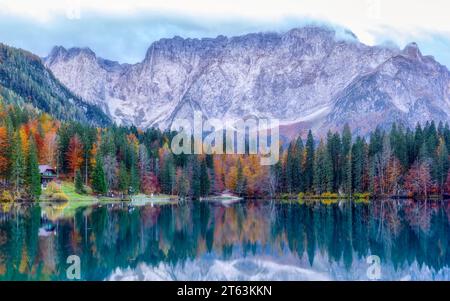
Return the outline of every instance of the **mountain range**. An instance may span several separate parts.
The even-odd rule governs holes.
[[[170,127],[176,118],[193,118],[193,111],[200,111],[208,118],[214,117],[224,120],[234,120],[251,116],[277,118],[282,124],[281,132],[288,136],[294,136],[311,128],[320,135],[330,130],[340,130],[347,122],[356,134],[364,135],[378,126],[388,128],[394,121],[409,127],[428,120],[443,121],[450,120],[450,72],[431,56],[424,56],[416,44],[412,43],[401,49],[385,46],[369,46],[362,43],[350,32],[338,35],[335,30],[324,27],[307,26],[293,29],[284,33],[257,33],[234,37],[219,36],[215,38],[189,39],[178,37],[162,39],[151,44],[143,60],[135,64],[123,64],[101,58],[88,48],[74,48],[54,47],[49,55],[40,61],[30,54],[28,60],[37,67],[28,70],[40,73],[42,78],[37,84],[45,83],[53,94],[52,101],[65,99],[80,111],[74,115],[84,115],[93,120],[99,119],[103,124],[109,117],[118,124],[138,126],[142,128],[155,127],[166,129]],[[4,70],[0,75],[0,84],[8,87]],[[96,108],[100,108],[105,114],[96,113]],[[56,110],[52,103],[50,110]]]

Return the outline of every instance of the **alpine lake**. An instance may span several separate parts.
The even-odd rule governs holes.
[[[366,201],[332,200],[313,201],[245,200],[232,202],[204,201],[182,203],[159,203],[147,202],[139,204],[119,202],[70,205],[57,203],[3,204],[0,208],[0,280],[59,280],[63,281],[84,280],[450,280],[450,203],[445,201],[383,200]],[[79,274],[72,278],[70,273],[74,263],[79,264]]]

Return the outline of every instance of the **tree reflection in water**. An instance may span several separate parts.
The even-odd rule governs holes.
[[[330,279],[364,279],[367,266],[365,260],[368,255],[377,255],[381,258],[386,280],[406,275],[415,269],[417,274],[411,278],[447,278],[450,259],[450,212],[449,203],[439,201],[425,202],[386,200],[367,203],[344,202],[334,203],[321,202],[290,203],[275,201],[255,201],[226,206],[199,202],[182,205],[149,206],[130,208],[125,204],[108,205],[79,208],[70,215],[63,214],[63,209],[45,207],[37,205],[3,207],[0,211],[0,280],[66,280],[67,256],[74,254],[81,257],[82,279],[101,280],[118,271],[132,271],[143,265],[148,269],[164,267],[168,279],[214,278],[211,268],[215,260],[221,263],[233,262],[235,268],[250,277],[241,279],[258,279],[249,276],[263,274],[269,267],[257,264],[263,262],[296,268],[295,272],[310,270],[326,276]],[[282,270],[283,279],[289,279],[290,272],[288,268]],[[197,276],[189,273],[189,269],[196,270]],[[239,275],[229,274],[240,279]]]

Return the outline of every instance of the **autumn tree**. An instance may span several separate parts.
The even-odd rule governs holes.
[[[74,178],[75,176],[76,170],[80,169],[83,162],[83,146],[79,137],[77,133],[75,135],[71,137],[69,143],[66,155],[66,159],[68,167],[68,172],[72,174]]]
[[[245,177],[243,170],[242,162],[240,158],[239,158],[237,162],[237,166],[236,171],[237,169],[236,180],[236,186],[235,190],[238,195],[241,196],[245,194],[247,189],[247,180]]]
[[[0,127],[0,179],[4,181],[7,179],[9,169],[10,155],[10,143],[7,130],[6,127]]]
[[[417,195],[423,195],[426,199],[428,196],[428,194],[432,185],[432,182],[430,172],[430,164],[426,161],[422,162],[416,161],[410,169],[407,174],[405,180],[405,188],[410,192]]]
[[[450,168],[447,174],[447,177],[446,182],[444,186],[444,192],[448,194],[450,194]]]

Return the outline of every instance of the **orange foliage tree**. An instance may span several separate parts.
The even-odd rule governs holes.
[[[446,182],[444,186],[444,190],[445,192],[450,194],[450,168],[447,174]]]
[[[416,162],[410,169],[405,179],[405,188],[412,193],[419,195],[423,195],[427,197],[433,183],[432,182],[430,172],[430,167],[428,162],[421,162],[423,163]]]
[[[75,135],[71,137],[66,155],[66,158],[70,172],[75,176],[75,172],[80,168],[83,161],[83,146],[79,137],[76,133]]]
[[[8,153],[9,145],[10,145],[8,137],[8,133],[6,127],[0,127],[0,178],[5,179],[7,175],[9,164]]]

